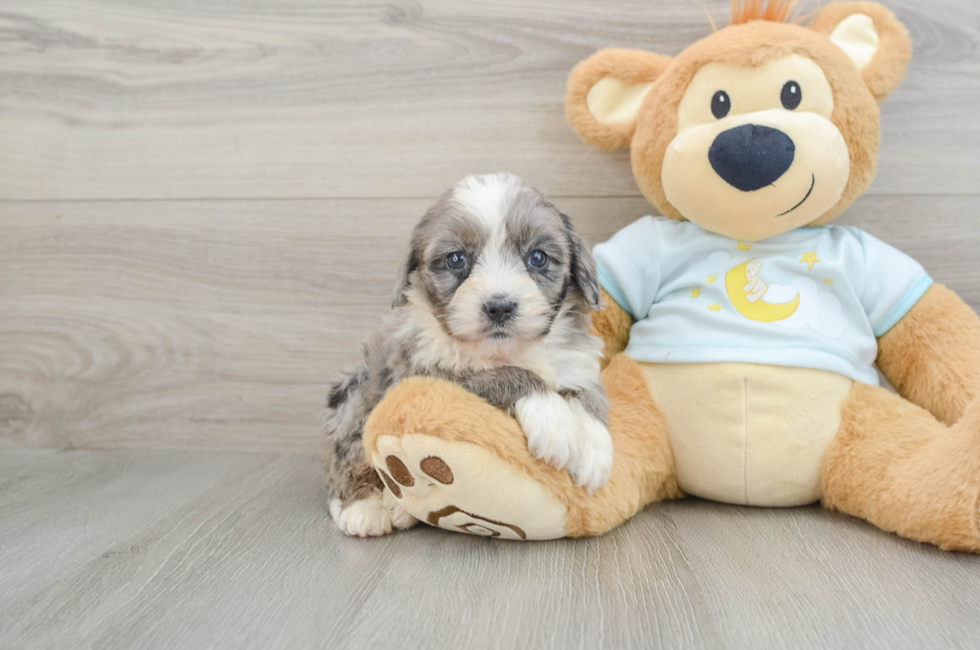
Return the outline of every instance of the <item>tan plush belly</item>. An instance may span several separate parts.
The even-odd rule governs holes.
[[[741,363],[703,363],[695,364],[642,364],[654,398],[666,416],[670,440],[677,466],[678,483],[683,491],[703,498],[732,503],[761,506],[791,506],[811,503],[821,498],[820,471],[823,454],[839,428],[841,417],[840,403],[853,383],[849,378],[828,371]]]

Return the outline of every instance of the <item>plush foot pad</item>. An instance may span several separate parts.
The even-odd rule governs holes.
[[[400,437],[379,436],[372,462],[387,487],[384,498],[391,499],[414,517],[431,525],[454,531],[501,539],[523,540],[560,538],[565,536],[566,508],[554,495],[524,473],[482,447],[471,443],[448,441],[420,434],[411,434]]]

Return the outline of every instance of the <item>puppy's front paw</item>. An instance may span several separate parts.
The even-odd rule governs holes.
[[[583,411],[580,416],[579,425],[579,443],[568,467],[568,471],[576,485],[584,488],[591,494],[609,482],[613,464],[613,447],[611,435],[605,425]]]
[[[346,534],[350,536],[367,537],[382,536],[392,532],[392,521],[388,509],[384,504],[380,493],[376,493],[366,498],[355,501],[347,507],[343,507],[339,499],[335,499],[330,505],[331,514],[338,527]]]
[[[527,439],[529,449],[533,455],[561,469],[567,465],[575,450],[575,440],[577,425],[575,416],[565,399],[556,393],[535,393],[517,401],[515,405],[516,416]]]
[[[388,512],[393,529],[405,529],[410,528],[415,525],[418,521],[414,516],[409,513],[398,503],[396,498],[386,489],[383,494],[383,502]]]

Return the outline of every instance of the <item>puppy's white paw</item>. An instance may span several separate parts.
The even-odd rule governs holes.
[[[393,529],[405,529],[410,528],[415,525],[418,521],[415,517],[410,514],[398,503],[396,498],[386,489],[383,493],[383,502],[388,512]]]
[[[517,401],[515,405],[516,416],[527,438],[529,450],[537,457],[560,469],[565,467],[573,455],[578,427],[575,416],[565,399],[556,393],[548,392],[529,395]]]
[[[576,485],[584,488],[591,494],[609,482],[614,458],[612,439],[607,427],[586,412],[577,401],[572,400],[572,410],[578,415],[579,435],[578,444],[568,467],[568,471]]]
[[[355,501],[345,508],[341,508],[340,500],[335,500],[330,505],[331,514],[340,529],[349,536],[368,537],[381,536],[392,532],[392,523],[390,514],[383,502],[381,494],[376,493],[366,498]]]

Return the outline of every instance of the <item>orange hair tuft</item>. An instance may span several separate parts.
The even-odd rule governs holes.
[[[800,0],[731,0],[731,24],[735,25],[747,23],[754,20],[761,20],[775,22],[790,22],[790,17]]]

